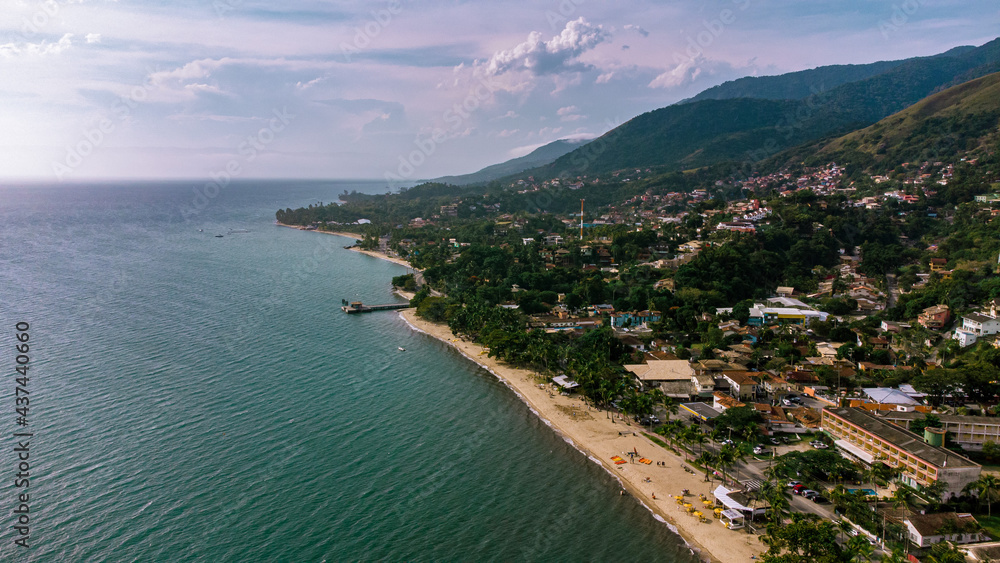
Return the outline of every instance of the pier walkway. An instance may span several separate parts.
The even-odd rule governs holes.
[[[365,305],[361,302],[350,302],[352,303],[341,306],[342,310],[348,314],[363,313],[378,311],[403,309],[410,308],[409,303],[398,303],[375,305]]]

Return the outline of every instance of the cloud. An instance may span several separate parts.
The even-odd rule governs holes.
[[[101,43],[102,38],[101,34],[97,33],[88,33],[85,37],[86,43],[90,44],[97,43]]]
[[[67,33],[60,38],[58,42],[54,43],[43,41],[39,43],[30,43],[26,42],[18,43],[9,43],[0,45],[0,56],[8,58],[20,55],[57,55],[68,49],[72,46],[73,33]]]
[[[527,71],[536,76],[583,70],[590,67],[573,60],[607,39],[609,35],[601,25],[594,26],[582,18],[568,22],[561,33],[548,41],[543,41],[540,32],[531,32],[527,40],[511,49],[495,52],[486,63],[477,62],[477,66],[481,68],[486,75],[496,76],[513,71]]]
[[[597,77],[596,82],[598,84],[602,84],[609,83],[616,73],[613,72],[609,72],[601,74]]]
[[[707,62],[704,57],[699,56],[695,58],[690,58],[681,62],[672,69],[657,76],[647,85],[651,88],[673,88],[694,82],[702,73],[702,66]]]
[[[579,108],[575,106],[567,106],[561,108],[557,110],[557,115],[560,116],[560,120],[564,122],[570,122],[579,120],[584,118],[584,116],[577,113],[579,112]]]
[[[625,30],[634,31],[643,37],[649,37],[649,32],[637,25],[630,24],[626,24],[624,27]]]
[[[505,129],[495,134],[498,138],[499,137],[503,138],[511,136],[519,132],[521,130],[517,129],[510,130],[506,129]]]

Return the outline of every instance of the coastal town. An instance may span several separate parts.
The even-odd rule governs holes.
[[[277,211],[279,224],[354,238],[353,249],[403,264],[409,269],[391,282],[409,302],[402,318],[495,373],[560,434],[617,478],[626,493],[676,528],[698,555],[714,561],[986,561],[1000,559],[1000,517],[992,517],[992,503],[1000,499],[1000,157],[994,128],[962,125],[927,120],[901,137],[893,128],[910,117],[772,159],[753,158],[682,171],[643,166],[581,174],[547,174],[543,168],[488,183],[464,187],[432,182],[380,195],[344,192],[337,203]],[[968,138],[962,143],[942,144],[958,127]]]
[[[970,290],[963,294],[982,301],[956,300],[954,287],[989,283],[995,274],[996,244],[974,252],[955,252],[962,233],[913,228],[943,213],[953,221],[972,220],[991,231],[1000,208],[993,168],[977,168],[977,157],[906,164],[886,174],[850,175],[838,163],[776,172],[680,193],[650,188],[591,213],[510,213],[495,196],[451,198],[426,218],[416,217],[380,236],[369,235],[372,220],[314,222],[298,228],[355,235],[357,249],[406,264],[412,271],[392,281],[414,308],[403,313],[411,324],[443,340],[498,374],[562,432],[621,478],[625,490],[675,524],[693,545],[718,558],[714,526],[743,543],[738,557],[762,557],[822,541],[863,558],[920,561],[950,553],[977,562],[1000,556],[1000,519],[993,520],[990,504],[1000,496],[1000,387],[1000,294]],[[517,196],[555,190],[566,195],[613,181],[630,184],[643,178],[637,171],[574,182],[519,180],[509,187]],[[955,174],[976,174],[986,193],[951,209],[935,204]],[[783,260],[742,265],[760,245],[786,243]],[[893,235],[876,244],[864,229],[890,229]],[[728,273],[714,278],[698,271],[728,263]],[[451,300],[456,291],[480,297],[463,305]],[[580,433],[583,418],[607,427]]]

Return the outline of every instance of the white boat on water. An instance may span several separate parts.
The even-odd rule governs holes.
[[[401,351],[405,351],[405,348],[401,347],[398,347],[398,350]]]

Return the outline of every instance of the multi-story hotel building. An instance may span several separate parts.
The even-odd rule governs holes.
[[[823,409],[821,425],[822,429],[834,437],[835,443],[841,451],[869,465],[881,462],[897,470],[897,479],[908,485],[919,489],[940,481],[944,486],[942,498],[961,495],[963,487],[979,478],[982,466],[942,447],[944,430],[929,428],[923,437],[859,408],[842,407]]]

